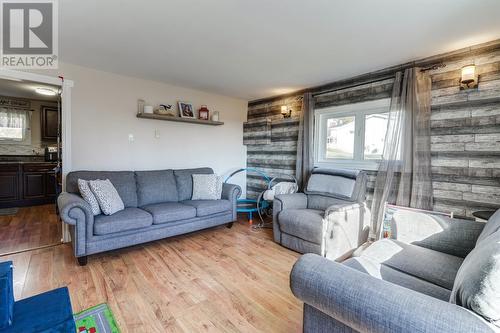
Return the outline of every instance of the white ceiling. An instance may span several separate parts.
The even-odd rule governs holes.
[[[500,38],[500,1],[496,0],[313,0],[161,0],[138,1],[107,0],[59,0],[60,30],[60,57],[61,61],[132,76],[165,82],[249,100],[270,96],[337,80],[432,55]]]
[[[0,95],[3,96],[15,97],[31,99],[35,100],[52,101],[57,101],[58,96],[50,96],[38,94],[36,91],[36,88],[44,88],[53,90],[58,91],[59,87],[43,84],[27,81],[16,81],[4,79],[0,78]]]

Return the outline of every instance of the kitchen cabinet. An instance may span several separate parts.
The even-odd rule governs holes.
[[[41,137],[43,141],[56,141],[58,134],[58,124],[59,126],[58,117],[58,111],[57,107],[49,106],[41,106]]]
[[[2,164],[0,161],[0,208],[27,206],[51,203],[55,202],[56,198],[56,175],[54,170],[56,163],[46,163],[42,162],[36,163],[12,163]]]

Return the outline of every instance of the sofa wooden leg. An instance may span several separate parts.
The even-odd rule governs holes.
[[[80,266],[84,266],[86,265],[88,260],[87,261],[87,256],[82,256],[84,257],[78,257],[77,259]]]
[[[231,222],[227,224],[226,227],[228,228],[232,228],[233,224],[233,222]]]

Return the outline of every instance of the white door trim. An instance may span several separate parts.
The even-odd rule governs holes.
[[[53,85],[60,86],[62,91],[61,95],[62,117],[61,125],[62,153],[62,178],[63,182],[62,187],[65,191],[65,175],[72,170],[71,155],[71,90],[74,85],[74,81],[64,79],[57,77],[26,72],[4,69],[0,69],[0,78],[31,81]],[[71,241],[67,225],[63,223],[62,232],[63,233],[62,238],[63,242]]]

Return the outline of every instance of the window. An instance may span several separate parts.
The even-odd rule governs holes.
[[[315,127],[315,161],[318,166],[348,167],[368,169],[376,169],[382,157],[389,114],[390,99],[381,100],[338,106],[315,110],[316,120]]]
[[[0,140],[6,142],[21,143],[30,144],[30,112],[26,110],[0,108]]]

